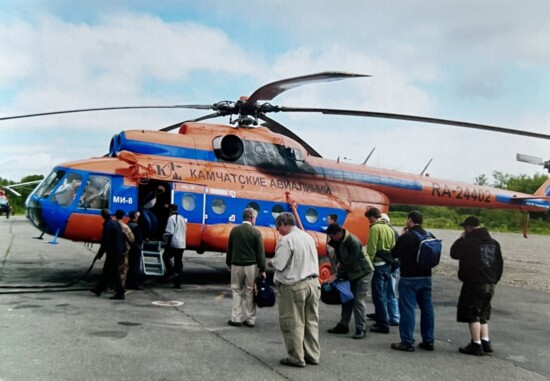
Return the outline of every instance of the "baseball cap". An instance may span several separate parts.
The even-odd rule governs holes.
[[[474,216],[469,216],[459,225],[463,227],[466,226],[476,227],[481,225],[479,219]]]

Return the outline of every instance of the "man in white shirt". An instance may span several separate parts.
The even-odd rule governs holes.
[[[288,355],[279,362],[284,365],[299,367],[303,367],[307,364],[318,365],[320,356],[320,347],[318,337],[318,325],[319,317],[318,310],[320,294],[320,288],[318,280],[318,256],[314,240],[310,235],[296,227],[293,215],[289,213],[281,213],[276,220],[276,229],[282,236],[276,247],[274,258],[267,265],[275,269],[274,281],[277,286],[278,298],[279,321]]]
[[[184,250],[186,246],[186,221],[182,216],[178,214],[178,206],[174,204],[169,205],[170,214],[163,237],[166,242],[165,254],[169,258],[174,257],[174,270],[177,275],[174,279],[174,284],[173,288],[180,289],[183,278],[183,265],[182,258]]]

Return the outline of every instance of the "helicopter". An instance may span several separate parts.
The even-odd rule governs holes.
[[[13,184],[1,187],[0,188],[0,215],[5,214],[8,220],[11,214],[13,214],[12,206],[10,204],[5,191],[9,191],[11,193],[16,196],[21,197],[22,195],[13,188],[17,188],[17,187],[34,185],[38,184],[41,180],[36,181],[31,181],[20,183]]]
[[[187,248],[201,253],[206,251],[225,252],[230,231],[241,219],[242,211],[249,206],[258,212],[256,226],[263,234],[266,256],[273,256],[279,236],[274,226],[276,217],[283,212],[292,212],[299,226],[315,239],[320,260],[320,280],[328,278],[331,273],[330,263],[326,254],[326,215],[335,214],[343,227],[366,243],[369,229],[364,213],[371,207],[376,207],[386,214],[391,203],[410,205],[430,205],[520,210],[524,212],[547,212],[550,208],[550,178],[533,195],[413,174],[356,164],[325,159],[312,147],[289,129],[267,116],[271,112],[294,112],[406,120],[413,122],[432,123],[547,139],[550,135],[480,124],[408,115],[352,110],[276,106],[268,102],[283,92],[307,84],[365,77],[369,75],[338,72],[325,72],[276,81],[260,87],[248,97],[206,105],[132,106],[68,110],[4,117],[0,120],[94,111],[147,108],[175,108],[214,111],[203,116],[156,130],[129,130],[118,133],[111,139],[108,155],[61,164],[55,167],[26,200],[26,216],[41,232],[75,241],[100,242],[102,230],[101,209],[132,211],[140,209],[147,194],[161,186],[167,190],[161,203],[175,203],[187,220]],[[219,117],[229,117],[229,124],[216,124],[203,121]]]

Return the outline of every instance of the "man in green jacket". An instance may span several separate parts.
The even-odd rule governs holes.
[[[233,228],[230,233],[229,238],[226,259],[226,263],[231,274],[231,288],[233,297],[232,316],[228,323],[230,326],[240,326],[243,324],[247,327],[253,328],[255,326],[256,314],[256,306],[254,302],[254,288],[255,278],[259,275],[265,278],[265,272],[266,264],[264,247],[261,232],[253,226],[255,224],[257,213],[253,208],[246,208],[243,213],[243,223]],[[241,306],[243,302],[243,295],[246,308],[246,313],[244,321],[241,318],[242,313]]]
[[[373,266],[365,251],[360,240],[337,224],[333,224],[328,227],[326,232],[330,239],[330,243],[335,249],[336,255],[337,271],[327,280],[331,283],[338,279],[345,279],[350,281],[350,287],[354,297],[352,301],[342,304],[341,316],[340,321],[334,328],[328,330],[329,333],[338,334],[347,334],[349,331],[349,323],[351,319],[352,310],[353,311],[356,329],[353,339],[363,339],[366,335],[366,299],[370,280],[373,270]]]
[[[381,213],[378,208],[372,207],[366,211],[365,215],[370,223],[369,234],[366,250],[369,257],[372,261],[374,266],[374,273],[372,279],[372,298],[375,309],[375,316],[376,324],[371,327],[371,332],[388,334],[390,329],[387,307],[387,288],[391,287],[391,250],[395,245],[395,233],[392,228],[387,225],[386,222],[381,220]]]

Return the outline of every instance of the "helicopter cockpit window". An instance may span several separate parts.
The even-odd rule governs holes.
[[[187,211],[191,211],[195,210],[196,206],[196,197],[190,194],[185,194],[182,199],[181,203],[184,210]]]
[[[90,175],[87,182],[86,187],[79,201],[79,207],[82,208],[97,209],[108,208],[109,207],[110,191],[111,186],[110,177],[98,175]]]
[[[56,189],[52,199],[53,201],[58,203],[61,206],[66,206],[71,205],[82,183],[82,176],[77,173],[69,173],[63,180],[62,184]]]
[[[38,187],[35,191],[35,195],[39,198],[48,198],[51,192],[55,186],[63,177],[67,171],[61,170],[53,170],[48,176]]]
[[[315,209],[311,208],[309,208],[306,212],[305,216],[307,221],[308,222],[312,224],[316,223],[319,217],[319,213]]]
[[[294,148],[284,147],[284,154],[286,158],[288,167],[291,172],[297,171],[301,172],[312,173],[314,172],[313,168],[306,162],[302,151],[298,149]]]
[[[212,210],[214,213],[219,215],[224,213],[226,209],[226,204],[224,200],[220,198],[215,198],[217,199],[214,199],[211,206]]]

